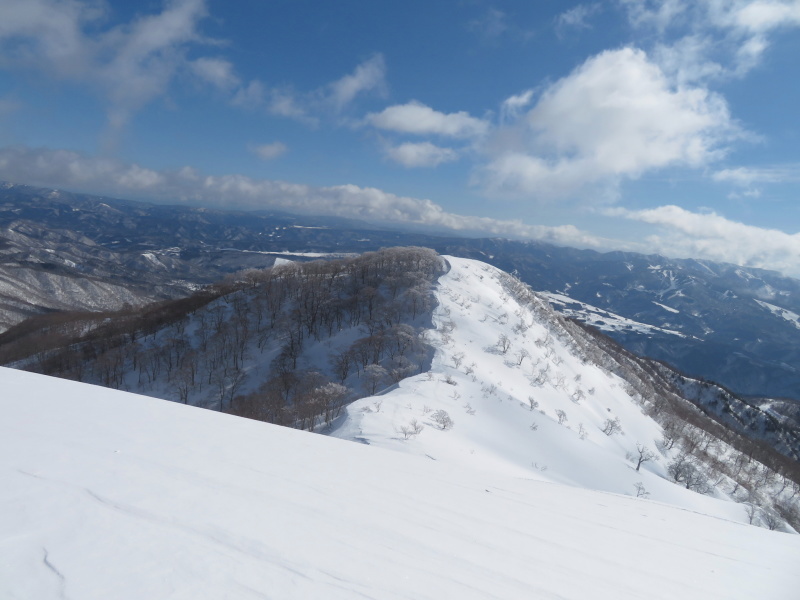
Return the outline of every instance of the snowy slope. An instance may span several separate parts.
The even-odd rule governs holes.
[[[800,329],[800,315],[791,311],[782,308],[760,300],[755,300],[755,302],[776,316],[789,322],[799,329]]]
[[[602,331],[609,332],[632,332],[644,335],[663,334],[686,337],[683,333],[673,330],[632,320],[612,312],[574,299],[563,294],[544,292],[543,295],[563,314],[569,317],[578,318]],[[676,314],[681,312],[656,302],[652,302],[670,313]]]
[[[17,599],[268,598],[586,598],[781,599],[793,597],[800,584],[800,537],[755,528],[654,502],[454,466],[163,401],[0,368],[0,597]]]
[[[650,498],[748,523],[745,505],[732,502],[718,488],[709,496],[694,493],[672,482],[666,467],[680,450],[666,450],[658,446],[664,430],[632,400],[622,379],[582,360],[558,333],[563,327],[543,301],[537,314],[511,297],[502,282],[507,275],[485,263],[446,256],[451,268],[440,280],[435,291],[439,304],[434,314],[435,331],[429,338],[437,348],[430,373],[408,378],[382,396],[362,399],[347,407],[347,419],[332,435],[430,458],[453,466],[473,467],[514,476],[561,483],[634,496],[640,483]],[[637,445],[651,450],[656,457],[636,470],[628,455],[637,455]],[[434,420],[437,411],[445,411],[455,424],[444,430]],[[618,419],[623,432],[607,436],[602,430],[608,420]],[[417,436],[404,434],[413,420],[425,427]],[[505,353],[497,341],[504,336],[509,342]],[[530,397],[539,405],[531,410]]]

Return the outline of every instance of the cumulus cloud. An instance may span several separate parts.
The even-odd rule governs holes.
[[[517,147],[494,146],[494,157],[478,174],[477,180],[492,194],[551,199],[575,194],[589,184],[608,184],[623,178],[635,178],[650,170],[676,166],[700,167],[724,154],[724,142],[742,133],[731,119],[725,99],[702,87],[675,86],[642,50],[623,48],[592,57],[570,74],[545,89],[535,106],[513,126],[516,130]],[[526,147],[521,149],[519,139]]]
[[[265,160],[272,160],[286,153],[288,149],[286,145],[279,141],[277,141],[272,143],[254,146],[252,150],[256,155]]]
[[[800,263],[796,260],[800,253],[800,233],[790,234],[778,230],[761,228],[729,220],[715,213],[695,213],[674,205],[669,205],[646,210],[631,211],[619,208],[608,210],[609,214],[659,226],[666,232],[650,236],[646,240],[647,247],[669,256],[701,258],[753,267],[777,270],[794,277],[800,277]]]
[[[553,227],[527,225],[518,220],[501,220],[450,213],[431,200],[400,196],[375,188],[346,185],[319,187],[273,180],[257,179],[237,174],[217,176],[206,175],[188,167],[172,171],[159,171],[110,159],[91,157],[72,151],[13,147],[0,149],[0,178],[29,184],[123,197],[133,197],[152,201],[242,209],[276,208],[299,213],[323,214],[364,219],[380,222],[434,227],[512,237],[536,239],[558,244],[582,247],[605,247],[608,243],[569,225]]]
[[[389,106],[380,113],[370,113],[365,119],[367,123],[377,128],[402,133],[420,135],[435,135],[462,139],[479,137],[485,135],[489,129],[489,125],[487,121],[470,116],[467,112],[461,111],[454,113],[443,113],[435,110],[417,101],[413,101],[406,104]]]
[[[440,147],[428,142],[414,143],[409,142],[394,146],[386,146],[385,151],[386,155],[392,160],[406,167],[434,167],[442,163],[454,161],[458,159],[458,153],[454,150],[450,148]]]

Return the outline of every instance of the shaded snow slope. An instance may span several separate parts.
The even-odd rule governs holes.
[[[587,598],[778,599],[791,597],[799,586],[800,539],[653,502],[450,465],[121,392],[0,368],[0,591],[0,597],[20,599],[265,598]]]
[[[436,329],[429,337],[436,349],[430,373],[408,378],[382,396],[361,399],[347,407],[347,418],[332,435],[426,457],[450,465],[480,468],[488,471],[630,495],[646,492],[650,498],[748,523],[745,505],[729,501],[720,489],[712,489],[710,495],[701,495],[672,482],[667,472],[668,463],[680,453],[677,447],[667,450],[660,446],[664,430],[631,398],[625,381],[582,359],[567,343],[563,322],[540,298],[538,310],[519,304],[504,284],[509,275],[478,261],[446,257],[451,267],[440,279],[435,291],[439,304],[433,315]],[[655,456],[636,471],[629,457],[638,455],[637,447],[649,449]],[[613,420],[617,419],[622,431],[608,436],[603,430]],[[443,410],[454,423],[443,428],[435,419]],[[418,434],[407,434],[414,421],[425,428]]]

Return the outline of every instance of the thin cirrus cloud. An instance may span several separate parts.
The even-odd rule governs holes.
[[[669,256],[702,258],[752,267],[774,269],[794,277],[800,276],[800,264],[796,261],[800,253],[800,233],[789,234],[779,230],[762,228],[733,221],[715,213],[696,213],[674,205],[670,205],[644,210],[628,210],[621,208],[610,209],[605,212],[611,216],[618,216],[660,227],[665,232],[647,237],[646,245],[651,251],[655,250]]]
[[[376,54],[359,64],[352,73],[310,92],[298,92],[289,87],[270,86],[258,80],[242,81],[231,62],[218,56],[187,57],[190,51],[196,54],[205,46],[219,47],[219,43],[201,34],[200,24],[208,15],[206,0],[174,0],[166,2],[161,12],[140,16],[129,22],[112,27],[103,27],[108,11],[105,3],[93,0],[4,0],[0,5],[0,67],[40,71],[59,80],[88,84],[105,98],[107,105],[107,122],[112,133],[122,129],[136,112],[155,99],[166,95],[178,75],[184,73],[229,95],[231,104],[251,108],[263,108],[271,115],[295,119],[314,126],[319,122],[319,113],[342,111],[358,97],[367,93],[386,94],[385,63],[382,55]]]
[[[271,143],[253,146],[251,149],[256,155],[262,159],[267,161],[275,159],[286,153],[288,149],[286,145],[279,141]]]
[[[534,106],[506,129],[506,138],[514,140],[513,144],[496,143],[490,146],[492,160],[477,170],[475,179],[490,195],[549,200],[576,195],[589,185],[611,185],[625,178],[637,178],[647,171],[676,166],[701,167],[724,155],[727,142],[744,134],[731,117],[725,100],[702,86],[676,86],[642,50],[627,47],[618,50],[606,51],[589,59],[570,74],[545,89]]]
[[[145,200],[240,209],[276,208],[296,212],[369,219],[375,221],[479,232],[507,236],[538,239],[552,243],[582,247],[605,247],[609,243],[569,225],[555,227],[528,225],[516,220],[504,220],[455,214],[447,211],[431,200],[400,196],[375,188],[358,186],[350,184],[322,187],[273,180],[257,179],[238,174],[217,176],[205,175],[190,167],[169,171],[155,170],[106,158],[90,157],[73,151],[14,147],[0,149],[0,179],[65,189],[80,189],[92,193],[140,198]]]
[[[106,99],[108,123],[112,130],[118,130],[125,125],[133,114],[155,98],[164,94],[176,74],[187,65],[186,53],[189,48],[209,43],[198,31],[198,24],[207,14],[205,0],[176,0],[166,5],[162,12],[139,17],[124,25],[102,29],[103,20],[106,16],[105,3],[82,1],[61,2],[54,0],[6,0],[0,4],[0,53],[3,66],[13,69],[23,68],[41,71],[60,79],[88,84],[99,90]]]
[[[590,4],[580,4],[560,14],[555,20],[556,30],[559,34],[563,34],[567,29],[577,29],[579,30],[592,28],[589,19],[603,9],[599,2]]]
[[[679,77],[690,77],[699,73],[706,77],[742,77],[761,63],[776,33],[800,26],[800,3],[796,0],[715,0],[711,2],[696,2],[692,0],[659,0],[644,2],[640,0],[620,0],[620,4],[626,11],[631,25],[638,30],[654,31],[658,40],[657,53],[665,58],[664,67],[686,72]],[[710,59],[715,54],[716,60]]]
[[[351,72],[334,81],[308,92],[299,92],[290,86],[270,86],[257,79],[241,84],[231,94],[231,105],[254,110],[264,110],[271,115],[292,119],[313,127],[319,124],[322,115],[327,114],[337,115],[349,107],[358,97],[369,94],[381,97],[386,94],[386,65],[383,55],[376,54],[361,63]]]

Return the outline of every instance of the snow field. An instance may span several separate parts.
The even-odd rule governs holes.
[[[17,599],[266,598],[699,598],[790,598],[799,584],[800,539],[654,502],[527,479],[402,454],[117,391],[0,368],[0,543],[0,597]],[[451,434],[468,419],[459,416]]]

